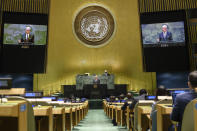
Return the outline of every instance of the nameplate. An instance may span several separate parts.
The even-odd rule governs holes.
[[[21,106],[20,104],[20,112],[24,112],[26,109],[26,104],[22,104]]]
[[[195,109],[197,110],[197,102],[195,105]]]

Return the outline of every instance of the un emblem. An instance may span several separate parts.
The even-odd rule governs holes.
[[[114,21],[113,17],[109,11],[104,8],[100,6],[89,6],[85,8],[84,8],[79,12],[75,18],[74,25],[74,30],[76,35],[81,42],[91,47],[97,47],[105,44],[111,37],[114,32]]]

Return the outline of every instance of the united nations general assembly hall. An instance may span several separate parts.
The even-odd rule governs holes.
[[[197,131],[197,0],[0,0],[0,131]]]

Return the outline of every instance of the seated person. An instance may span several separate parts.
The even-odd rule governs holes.
[[[161,101],[158,100],[158,96],[168,96],[168,92],[163,85],[160,85],[156,90],[156,97],[152,106],[152,108],[150,116],[153,121],[152,122],[152,131],[156,131],[157,129],[157,119],[155,115],[154,117],[154,113],[157,113],[155,112],[156,110],[156,104]]]
[[[123,95],[122,93],[119,97],[119,98],[118,102],[122,103],[126,101],[124,100],[125,98],[124,93]]]
[[[148,93],[147,93],[146,89],[141,89],[139,92],[139,94],[140,96],[134,98],[133,102],[129,105],[129,107],[132,111],[133,110],[136,104],[139,100],[145,100],[145,96],[146,97]]]
[[[111,97],[110,95],[110,100],[108,101],[112,103],[113,102],[115,102],[116,97],[112,95]]]
[[[131,102],[131,104],[134,100],[133,95],[131,93],[127,93],[127,99],[126,99],[124,104],[121,108],[122,110],[126,110],[127,106],[129,105],[128,102]]]
[[[190,89],[190,92],[182,93],[177,95],[175,101],[173,109],[171,115],[171,120],[179,122],[178,127],[178,131],[181,131],[182,120],[185,108],[190,101],[192,101],[192,100],[197,98],[197,71],[194,71],[190,73],[188,79],[188,85]]]
[[[110,74],[106,71],[108,70],[105,70],[103,75],[106,76],[110,76]]]
[[[152,108],[151,115],[156,109],[156,105],[159,101],[158,96],[168,96],[168,92],[167,91],[163,85],[160,85],[156,90],[156,97],[152,106]]]
[[[25,33],[23,34],[22,35],[20,40],[18,40],[19,44],[24,42],[25,43],[34,43],[34,35],[31,31],[31,27],[27,26],[25,29]]]

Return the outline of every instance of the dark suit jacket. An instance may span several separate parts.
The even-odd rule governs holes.
[[[34,34],[32,33],[29,34],[29,37],[27,41],[26,38],[26,33],[24,33],[21,37],[21,42],[25,42],[34,43]]]
[[[133,101],[129,106],[129,107],[132,111],[139,100],[145,100],[146,94],[143,94],[143,95],[136,97],[135,97]]]
[[[162,42],[168,42],[173,40],[172,35],[172,33],[171,32],[167,32],[165,39],[162,31],[159,35],[159,41]]]
[[[190,91],[190,92],[178,94],[176,97],[175,103],[171,114],[171,120],[179,122],[178,129],[180,131],[181,131],[181,128],[182,120],[185,108],[188,103],[194,99],[197,98],[197,93],[193,90]]]
[[[93,82],[93,84],[100,84],[100,80],[98,79],[94,79]]]
[[[127,99],[124,103],[124,104],[121,108],[121,110],[126,110],[127,106],[129,106],[128,102],[129,102],[133,103],[134,101],[134,99]]]

